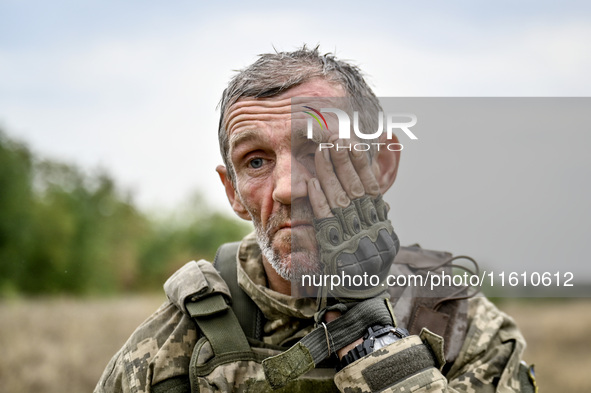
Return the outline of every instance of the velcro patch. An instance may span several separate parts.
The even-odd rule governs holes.
[[[361,372],[371,391],[379,391],[394,384],[398,381],[429,367],[434,367],[435,363],[431,354],[425,345],[416,345],[394,354],[368,367]]]

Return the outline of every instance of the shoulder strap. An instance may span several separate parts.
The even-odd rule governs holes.
[[[215,357],[199,367],[190,366],[190,375],[181,375],[167,379],[154,385],[151,390],[157,393],[182,393],[194,391],[195,387],[195,375],[200,376],[199,372],[209,372],[220,363],[243,360],[250,360],[256,358],[238,320],[229,304],[231,300],[231,293],[227,285],[211,263],[204,260],[188,262],[168,279],[164,285],[164,289],[169,301],[185,314],[190,316],[210,344]],[[191,357],[191,364],[199,353],[194,348]]]
[[[192,261],[186,264],[169,278],[164,285],[165,293],[171,302],[194,320],[198,327],[210,342],[216,356],[231,352],[250,351],[248,341],[230,305],[232,296],[228,286],[212,264],[204,260]]]
[[[216,356],[238,352],[250,352],[250,346],[238,323],[236,316],[226,302],[222,294],[217,293],[194,301],[189,301],[185,305],[189,313],[196,323],[201,331],[209,341]]]
[[[217,269],[229,288],[232,298],[232,308],[243,330],[247,337],[260,341],[263,336],[264,316],[259,308],[254,302],[242,289],[238,284],[237,275],[237,258],[240,242],[222,244],[217,251],[214,261],[214,267]]]

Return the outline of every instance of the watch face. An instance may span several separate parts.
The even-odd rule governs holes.
[[[382,348],[396,341],[400,340],[401,339],[393,334],[388,334],[377,338],[375,338],[374,346],[373,349],[374,351],[380,348]]]
[[[341,360],[341,368],[344,367],[358,359],[405,337],[409,335],[405,329],[399,328],[394,329],[392,326],[378,326],[380,325],[370,328],[367,334],[363,337],[364,341],[360,344],[348,352]]]

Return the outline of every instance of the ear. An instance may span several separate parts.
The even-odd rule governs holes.
[[[386,139],[382,140],[380,137],[380,142],[387,143],[385,145],[381,145],[379,150],[374,158],[373,167],[374,165],[374,173],[379,184],[381,193],[384,194],[392,185],[396,179],[400,158],[401,151],[392,151],[388,149],[386,145],[392,144],[398,144],[399,142],[397,137],[393,134],[392,139]],[[401,145],[396,145],[392,147],[397,149]]]
[[[218,173],[226,192],[226,194],[231,206],[237,215],[242,219],[250,221],[251,217],[250,215],[243,205],[238,196],[233,184],[228,175],[228,171],[226,167],[222,165],[218,165],[216,168],[217,173]]]

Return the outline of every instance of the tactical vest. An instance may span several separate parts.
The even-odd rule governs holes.
[[[239,286],[237,280],[237,255],[239,247],[239,242],[224,244],[219,248],[213,265],[205,261],[190,262],[168,279],[164,287],[169,300],[194,320],[201,335],[192,352],[189,375],[190,387],[186,378],[174,378],[162,382],[152,387],[152,391],[181,393],[206,391],[275,392],[338,392],[334,382],[336,358],[332,358],[278,390],[272,390],[265,378],[261,362],[268,357],[276,355],[288,349],[263,343],[262,339],[265,320],[263,313]],[[465,337],[467,321],[467,306],[465,289],[459,293],[456,288],[441,288],[435,298],[428,288],[411,287],[389,288],[398,325],[407,327],[411,334],[418,334],[424,326],[444,338],[447,369],[457,356]],[[451,273],[451,254],[425,250],[417,246],[401,248],[392,269],[393,274],[409,274],[428,275],[443,271]]]

